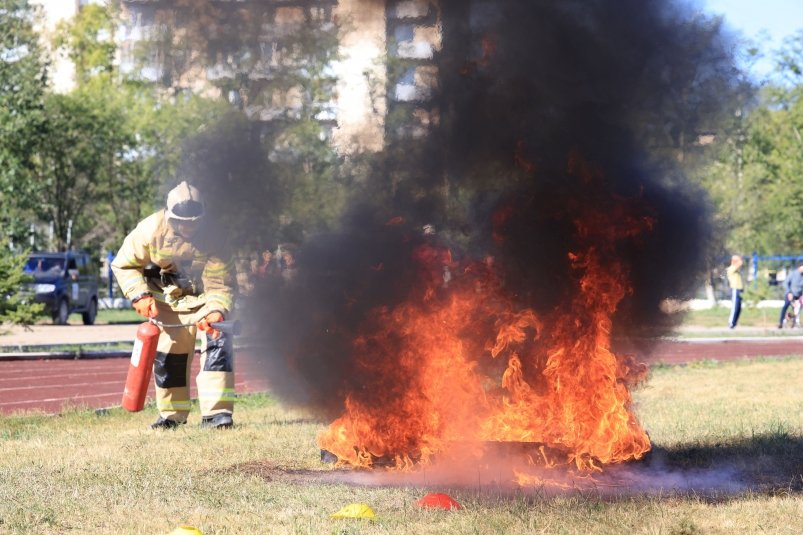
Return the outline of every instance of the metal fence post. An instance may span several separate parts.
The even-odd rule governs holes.
[[[108,294],[110,301],[110,307],[114,308],[113,307],[113,283],[114,279],[112,269],[112,262],[115,257],[111,250],[107,252],[108,276]]]

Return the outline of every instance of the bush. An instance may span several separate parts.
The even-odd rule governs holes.
[[[23,268],[27,259],[27,254],[15,255],[6,248],[0,248],[0,323],[11,323],[21,325],[31,325],[43,311],[43,304],[32,302],[30,293],[25,291],[25,283],[33,280],[23,272]]]
[[[746,305],[750,307],[757,306],[758,303],[763,300],[779,299],[777,286],[771,286],[766,279],[763,278],[758,280],[747,283],[742,294],[742,298]]]

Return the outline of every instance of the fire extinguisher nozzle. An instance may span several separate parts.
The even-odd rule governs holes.
[[[242,331],[241,322],[238,320],[226,320],[228,321],[215,322],[210,324],[213,328],[224,333],[235,335],[239,335]]]

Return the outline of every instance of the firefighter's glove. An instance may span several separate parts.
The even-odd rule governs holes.
[[[175,285],[167,285],[162,290],[165,296],[171,298],[175,300],[182,296],[183,291],[179,286]]]
[[[223,321],[224,317],[222,313],[217,311],[215,311],[208,314],[196,324],[198,329],[207,333],[213,340],[217,340],[221,335],[221,331],[217,330],[212,327],[212,324]]]
[[[151,295],[146,295],[133,300],[132,304],[137,313],[142,316],[148,318],[156,317],[158,313],[155,300]]]

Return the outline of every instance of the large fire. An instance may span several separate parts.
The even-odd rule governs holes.
[[[448,249],[433,243],[420,246],[414,254],[423,281],[403,305],[375,310],[369,326],[352,342],[358,371],[366,389],[347,394],[344,413],[317,437],[320,447],[336,455],[340,463],[366,468],[381,462],[403,470],[450,456],[450,452],[476,450],[493,443],[523,443],[531,446],[530,462],[545,467],[564,465],[585,473],[601,470],[603,465],[638,459],[650,450],[650,440],[633,415],[629,388],[645,377],[646,367],[630,357],[614,354],[611,347],[612,315],[629,291],[628,268],[616,255],[617,246],[650,230],[654,221],[637,200],[611,197],[605,206],[580,201],[569,207],[577,244],[568,257],[574,288],[559,307],[540,317],[531,309],[517,305],[517,296],[510,293],[493,260],[454,262]],[[494,224],[502,228],[506,215],[501,209]],[[595,173],[585,169],[578,171],[593,182]],[[503,230],[493,238],[504,241]]]

